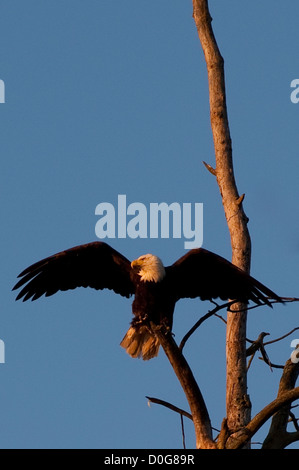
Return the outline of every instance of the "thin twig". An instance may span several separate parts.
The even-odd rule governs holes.
[[[265,362],[270,366],[272,367],[270,368],[283,369],[284,369],[284,365],[273,364],[273,363],[269,361],[268,363],[267,359],[266,361],[264,357],[259,357],[259,360],[261,360]]]
[[[264,345],[268,345],[279,341],[285,338],[291,334],[295,331],[299,329],[299,327],[296,327],[291,330],[291,331],[280,337],[271,341],[269,341],[265,343],[264,344]]]
[[[163,400],[157,398],[151,397],[146,396],[146,397],[150,402],[161,405],[179,414],[188,418],[193,421],[193,418],[191,414],[184,410],[175,406],[170,403]],[[220,432],[220,430],[214,427],[212,427],[213,430],[217,432]]]
[[[255,355],[255,351],[251,356],[248,362],[247,367],[247,371],[248,371],[250,367],[252,362]]]
[[[225,304],[219,305],[218,306],[215,302],[211,302],[217,306],[212,310],[210,311],[198,320],[193,326],[185,335],[181,341],[179,348],[182,351],[187,341],[190,337],[203,322],[212,316],[217,312],[222,309],[229,309],[232,304],[236,302],[234,301],[230,301]]]
[[[267,335],[269,335],[269,333],[263,332],[261,332],[257,339],[253,341],[248,339],[245,339],[248,341],[253,344],[246,350],[246,356],[249,356],[253,354],[258,350],[259,350],[264,343],[263,342],[264,337]]]
[[[182,435],[183,445],[183,449],[186,449],[185,440],[184,424],[183,420],[183,416],[181,413],[180,417],[181,423]]]
[[[182,432],[183,448],[186,449],[185,440],[184,424],[183,420],[183,416],[187,417],[188,418],[193,421],[192,415],[189,413],[173,405],[168,402],[152,397],[150,397],[146,396],[146,397],[149,401],[150,402],[154,403],[159,404],[180,414],[181,426]]]
[[[225,324],[226,325],[227,325],[227,321],[220,315],[216,313],[213,315],[218,318],[224,322]]]
[[[250,347],[246,349],[246,356],[252,355],[251,356],[247,366],[247,372],[249,369],[251,364],[256,352],[257,352],[259,349],[261,353],[264,360],[269,366],[271,371],[272,371],[272,365],[264,346],[263,340],[266,335],[270,335],[268,334],[270,333],[262,332],[257,339],[257,340],[253,341],[249,340],[248,341],[252,343]]]
[[[295,302],[299,301],[299,298],[294,298],[296,297],[291,298],[287,297],[281,297],[280,300],[278,300],[267,298],[268,304],[264,302],[262,302],[259,304],[253,305],[247,308],[247,310],[252,310],[259,307],[271,304],[271,305],[274,304],[278,303],[282,304],[286,303]],[[241,309],[240,311],[242,311]]]
[[[193,421],[192,415],[186,411],[175,406],[170,403],[160,399],[152,397],[146,396],[146,397],[150,402],[161,405],[175,412],[181,414],[179,415],[184,416],[188,418]]]
[[[297,432],[298,430],[299,432],[299,427],[298,423],[299,419],[295,417],[295,415],[290,411],[289,410],[290,420],[288,421],[293,422],[294,426]]]

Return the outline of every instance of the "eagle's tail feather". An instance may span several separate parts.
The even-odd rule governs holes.
[[[148,360],[158,355],[159,347],[160,345],[158,340],[149,330],[146,326],[139,326],[138,328],[131,326],[124,337],[120,344],[132,358],[141,358],[144,360]]]

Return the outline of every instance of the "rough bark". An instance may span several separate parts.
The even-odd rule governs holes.
[[[239,195],[234,175],[232,155],[232,147],[228,119],[226,101],[224,66],[224,61],[221,55],[215,39],[211,24],[212,19],[210,15],[207,0],[193,0],[193,14],[206,62],[208,75],[210,107],[210,117],[214,143],[216,163],[216,168],[212,172],[216,176],[221,196],[227,223],[230,232],[232,252],[232,263],[247,272],[250,272],[251,242],[247,225],[248,219],[245,214],[242,205],[244,195]],[[241,314],[228,312],[226,348],[227,358],[227,426],[229,433],[233,433],[246,426],[250,419],[251,406],[247,390],[246,355],[246,323],[247,315],[245,305],[237,304],[233,310],[242,310]]]

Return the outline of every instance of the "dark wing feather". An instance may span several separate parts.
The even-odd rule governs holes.
[[[18,295],[16,300],[23,298],[23,302],[29,299],[35,300],[43,295],[48,296],[55,294],[59,290],[63,291],[80,287],[91,287],[95,289],[101,289],[108,288],[123,296],[128,297],[135,292],[135,286],[130,277],[131,271],[130,261],[107,244],[103,242],[93,242],[66,250],[38,262],[25,269],[18,277],[21,277],[20,281],[14,286],[13,290],[18,289],[24,286]]]
[[[281,298],[265,286],[222,257],[204,249],[193,249],[173,264],[173,265],[166,268],[168,279],[174,292],[176,292],[176,300],[183,298],[192,298],[199,297],[203,300],[210,300],[215,298],[219,298],[223,300],[236,300],[244,302],[251,300],[258,304],[262,302],[270,305],[268,298],[282,302]]]

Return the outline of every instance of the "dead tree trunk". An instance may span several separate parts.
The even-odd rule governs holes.
[[[211,125],[213,134],[216,162],[215,170],[208,166],[209,170],[216,176],[220,192],[231,239],[232,253],[232,263],[249,273],[250,269],[251,245],[250,237],[247,225],[248,219],[245,214],[242,205],[244,195],[240,196],[238,192],[233,169],[232,150],[226,103],[224,67],[224,62],[217,45],[213,32],[211,24],[212,19],[210,15],[207,0],[193,0],[193,14],[206,62],[208,75]],[[239,313],[228,312],[226,349],[227,355],[227,427],[230,434],[247,425],[250,419],[251,406],[247,390],[246,355],[246,306],[238,304],[233,309],[243,311]]]

